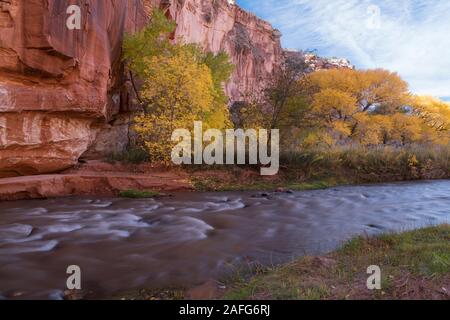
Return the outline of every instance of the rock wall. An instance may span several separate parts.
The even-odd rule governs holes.
[[[231,80],[226,86],[226,91],[232,102],[239,101],[248,90],[253,90],[263,85],[265,81],[282,61],[283,53],[280,42],[281,33],[275,29],[267,22],[233,4],[228,0],[172,0],[170,1],[157,1],[168,8],[170,17],[177,22],[175,38],[181,37],[190,43],[198,43],[207,50],[216,53],[222,50],[228,52],[236,68]]]
[[[308,68],[306,72],[314,72],[319,70],[336,69],[355,69],[355,68],[348,59],[336,58],[326,58],[320,57],[315,54],[305,52],[301,51],[291,50],[284,50],[284,57],[285,61],[301,61],[305,63]]]
[[[58,0],[0,0],[0,177],[43,173],[61,170],[72,166],[94,141],[101,125],[111,120],[113,115],[119,112],[127,97],[120,89],[121,80],[120,63],[122,38],[125,30],[132,31],[146,24],[146,8],[139,0],[84,0],[80,1]],[[81,7],[82,21],[81,30],[69,30],[66,26],[67,15],[66,11],[69,5],[76,3]]]
[[[186,41],[200,43],[207,51],[227,50],[237,68],[225,90],[233,102],[241,99],[242,93],[262,85],[282,59],[279,33],[268,24],[225,0],[0,0],[0,177],[36,174],[55,172],[73,166],[83,154],[92,157],[99,157],[124,145],[126,140],[124,116],[132,103],[129,86],[123,74],[123,66],[121,62],[121,46],[124,33],[134,31],[144,26],[152,9],[158,7],[166,10],[169,17],[177,22],[176,37],[182,36]],[[81,30],[70,30],[66,27],[67,9],[73,3],[81,7]]]

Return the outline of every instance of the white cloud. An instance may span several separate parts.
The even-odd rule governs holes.
[[[397,72],[410,83],[412,90],[418,93],[440,96],[450,96],[450,0],[294,0],[246,0],[246,7],[254,8],[255,13],[270,21],[283,32],[283,45],[288,48],[309,49],[317,49],[321,55],[347,57],[360,68],[369,68],[382,67]],[[377,16],[377,6],[380,10],[379,20]]]

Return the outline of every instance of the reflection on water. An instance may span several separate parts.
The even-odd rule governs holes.
[[[142,287],[152,288],[196,285],[218,276],[243,262],[256,261],[266,264],[284,262],[301,255],[322,253],[332,250],[353,235],[402,230],[450,221],[450,181],[436,181],[368,186],[341,187],[325,190],[280,194],[236,193],[185,193],[157,200],[99,199],[75,198],[6,202],[0,202],[0,298],[28,297],[43,298],[60,298],[65,287],[67,266],[75,264],[81,266],[83,289],[108,295],[121,291]]]

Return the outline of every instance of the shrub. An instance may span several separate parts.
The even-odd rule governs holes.
[[[107,160],[110,162],[123,162],[127,163],[138,164],[143,163],[149,161],[149,157],[147,151],[139,147],[131,147],[119,153],[112,153],[109,155]]]

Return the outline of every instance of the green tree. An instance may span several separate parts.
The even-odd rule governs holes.
[[[129,69],[139,77],[143,77],[147,66],[146,59],[152,57],[170,53],[173,49],[173,46],[168,36],[171,33],[175,30],[176,26],[175,22],[169,21],[161,10],[154,10],[149,23],[145,28],[133,34],[126,34],[123,43],[123,59],[126,63]]]

